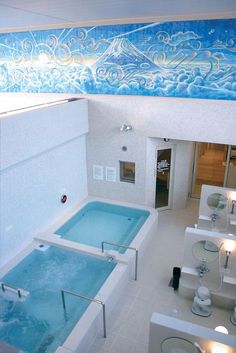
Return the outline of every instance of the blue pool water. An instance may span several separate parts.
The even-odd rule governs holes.
[[[95,201],[89,203],[57,230],[55,233],[65,239],[101,248],[101,241],[109,241],[128,246],[140,229],[150,214],[148,211],[104,203]],[[112,246],[106,245],[106,249],[113,248]],[[124,252],[122,248],[118,249],[114,249]]]
[[[45,251],[40,251],[36,249],[0,280],[6,283],[22,288],[30,292],[30,293],[24,301],[18,300],[17,295],[0,292],[0,340],[18,348],[28,353],[50,353],[55,351],[58,346],[62,344],[88,306],[89,302],[70,295],[65,295],[67,316],[62,307],[61,289],[71,290],[91,297],[95,297],[100,288],[117,264],[93,257],[51,246]]]

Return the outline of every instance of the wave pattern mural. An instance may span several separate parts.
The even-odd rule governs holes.
[[[25,32],[0,34],[0,92],[31,92],[97,94],[139,95],[171,97],[182,97],[236,100],[236,19],[207,20],[128,24]]]

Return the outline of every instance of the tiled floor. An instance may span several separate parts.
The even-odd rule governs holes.
[[[159,214],[159,223],[155,238],[152,239],[146,251],[146,256],[140,258],[139,265],[138,281],[130,281],[126,292],[118,303],[112,318],[108,318],[107,327],[107,337],[105,340],[100,334],[91,346],[88,353],[148,353],[149,322],[151,315],[154,311],[164,314],[170,315],[205,326],[213,328],[220,324],[226,326],[231,334],[236,335],[236,327],[229,322],[229,317],[230,313],[224,310],[214,308],[213,313],[209,318],[202,318],[191,313],[191,301],[187,300],[168,286],[172,273],[173,266],[182,266],[184,233],[186,226],[191,226],[196,223],[198,211],[198,202],[194,200],[190,200],[186,209],[173,211],[173,210],[164,211]]]

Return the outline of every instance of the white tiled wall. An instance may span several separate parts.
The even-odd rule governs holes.
[[[147,201],[146,192],[148,188],[147,171],[153,172],[153,165],[147,164],[147,142],[149,138],[169,138],[170,142],[174,140],[185,141],[186,145],[179,149],[177,158],[180,162],[178,171],[175,176],[181,184],[189,187],[189,173],[186,168],[190,171],[192,166],[190,163],[191,151],[187,152],[186,148],[188,141],[201,141],[228,144],[236,144],[235,125],[236,102],[198,99],[183,99],[152,97],[106,96],[89,96],[89,116],[90,132],[87,145],[88,159],[88,181],[89,193],[99,196],[143,204]],[[119,182],[113,183],[102,180],[94,180],[92,168],[94,164],[113,167],[117,168],[117,174],[119,174],[119,160],[136,162],[136,180],[134,184]],[[133,132],[121,133],[119,129],[124,122],[133,125]],[[176,198],[178,193],[182,196],[184,191],[186,200],[187,194],[185,187],[181,189],[177,185]],[[127,146],[127,152],[122,151],[122,146]],[[180,202],[179,207],[184,207],[184,202]],[[184,152],[187,158],[182,158]],[[184,176],[180,170],[184,171]]]
[[[0,120],[1,124],[1,212],[0,260],[2,265],[30,242],[35,235],[68,208],[85,198],[87,194],[86,151],[85,135],[88,131],[87,103],[84,99],[72,102],[10,116]],[[62,194],[68,194],[68,203],[62,204],[60,200]]]

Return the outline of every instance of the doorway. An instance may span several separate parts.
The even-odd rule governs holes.
[[[228,152],[227,163],[225,179],[225,186],[227,187],[236,189],[236,145],[232,145],[228,147]]]
[[[172,152],[172,148],[162,148],[164,149],[159,149],[157,150],[156,159],[156,177],[155,200],[155,208],[161,209],[165,209],[170,207],[171,184],[171,176]]]
[[[191,196],[196,198],[200,198],[202,184],[208,185],[212,185],[224,187],[236,188],[236,150],[235,146],[231,146],[222,144],[208,143],[199,142],[195,144],[195,154],[193,172],[192,187],[191,192]]]

